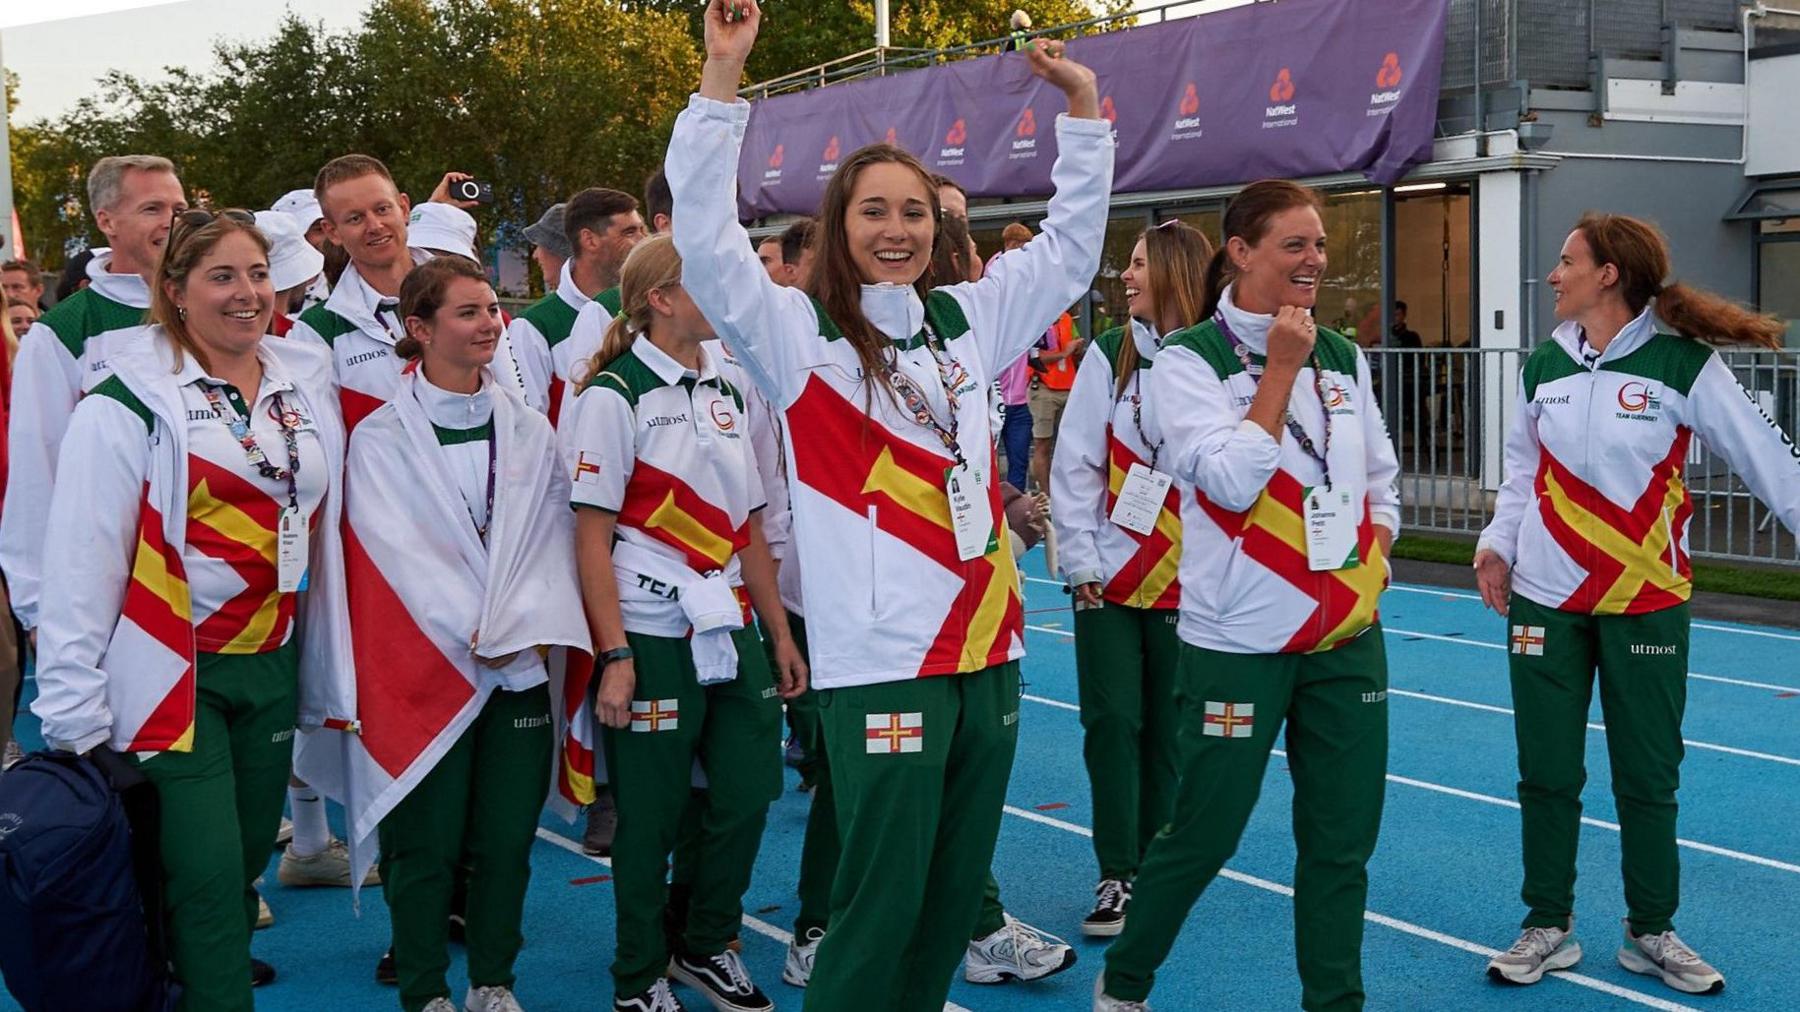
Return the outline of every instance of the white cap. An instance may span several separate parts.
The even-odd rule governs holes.
[[[302,234],[311,229],[312,225],[323,217],[322,210],[313,190],[309,188],[289,191],[274,202],[271,209],[289,214],[300,224]]]
[[[256,226],[270,242],[269,265],[273,287],[277,293],[307,284],[321,273],[324,261],[323,255],[304,239],[304,230],[293,215],[277,210],[255,211]]]
[[[450,204],[438,202],[426,202],[414,206],[408,223],[407,244],[410,248],[442,251],[466,255],[479,261],[480,257],[475,247],[476,224],[472,216],[465,211]]]

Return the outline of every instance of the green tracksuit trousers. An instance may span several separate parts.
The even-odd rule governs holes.
[[[1154,836],[1135,882],[1126,928],[1106,953],[1105,991],[1115,998],[1144,1001],[1193,904],[1234,852],[1261,788],[1271,748],[1285,721],[1286,756],[1294,784],[1293,824],[1297,853],[1294,887],[1295,944],[1303,1010],[1322,1012],[1362,1009],[1364,999],[1360,963],[1368,862],[1376,843],[1383,803],[1387,750],[1386,659],[1381,630],[1376,625],[1333,651],[1310,654],[1229,655],[1183,644],[1177,674],[1180,762],[1174,809],[1168,824]]]
[[[781,702],[765,655],[754,628],[733,632],[740,664],[734,680],[702,688],[697,682],[689,639],[628,634],[637,677],[633,706],[636,717],[628,729],[603,728],[603,741],[619,819],[612,854],[618,942],[611,970],[617,996],[630,997],[647,989],[665,970],[670,956],[663,932],[669,863],[690,798],[693,763],[697,756],[708,781],[692,851],[691,896],[685,922],[685,949],[696,955],[717,955],[737,935],[742,918],[741,898],[749,884],[769,806],[781,793]]]
[[[1020,695],[1019,664],[1010,661],[978,672],[824,690],[818,693],[842,850],[833,884],[830,923],[805,997],[809,1012],[939,1012],[975,924],[999,828],[1017,737]]]
[[[417,786],[380,822],[382,888],[393,923],[393,946],[401,1006],[408,1012],[417,1012],[435,998],[450,998],[448,926],[460,866],[466,865],[466,937],[470,985],[478,987],[514,985],[513,964],[523,943],[521,928],[537,821],[547,793],[555,740],[547,685],[517,692],[494,690],[473,722]]]
[[[1676,794],[1684,751],[1681,728],[1685,708],[1690,624],[1687,604],[1639,615],[1592,616],[1547,608],[1514,594],[1509,609],[1509,655],[1519,761],[1524,873],[1523,899],[1528,911],[1522,926],[1568,927],[1572,913],[1589,713],[1597,673],[1621,842],[1624,892],[1633,934],[1671,931],[1679,895]]]
[[[253,1009],[250,979],[250,940],[259,907],[252,881],[266,869],[281,816],[291,761],[297,706],[298,645],[292,641],[275,651],[246,655],[198,654],[196,668],[196,710],[192,752],[161,752],[142,761],[142,772],[155,784],[160,804],[160,842],[170,958],[183,990],[180,1008],[186,1012],[234,1012]]]
[[[1100,608],[1078,609],[1073,614],[1081,723],[1084,730],[1084,757],[1093,799],[1093,844],[1101,879],[1132,880],[1153,836],[1169,819],[1176,783],[1178,712],[1174,704],[1176,668],[1180,657],[1176,609],[1142,609],[1108,602]]]

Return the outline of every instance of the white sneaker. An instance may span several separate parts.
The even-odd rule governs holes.
[[[639,994],[628,997],[615,997],[613,1004],[613,1012],[686,1012],[685,1006],[678,1000],[671,989],[667,979],[659,977],[649,988]]]
[[[301,856],[296,854],[291,843],[284,850],[278,868],[278,881],[288,887],[349,887],[351,871],[348,847],[343,841],[332,839],[325,850],[313,855]],[[365,886],[380,885],[379,868],[371,867],[364,881]]]
[[[464,1012],[523,1012],[522,1007],[510,989],[504,986],[472,987],[466,997],[464,1004]]]
[[[1498,982],[1525,985],[1537,983],[1547,972],[1564,969],[1576,964],[1582,957],[1581,945],[1572,938],[1572,920],[1567,930],[1553,927],[1527,927],[1511,947],[1493,958],[1487,966],[1487,976]]]
[[[1000,984],[1010,980],[1033,981],[1053,975],[1072,966],[1076,960],[1074,949],[1061,939],[1042,932],[1005,913],[1003,927],[984,938],[969,942],[964,965],[965,981],[980,984]]]
[[[273,913],[266,901],[258,892],[258,916],[254,926],[255,930],[260,930],[272,926],[275,920]]]
[[[781,980],[794,987],[801,988],[807,987],[816,959],[818,947],[825,934],[823,929],[812,927],[807,929],[802,936],[797,936],[789,945]]]
[[[443,997],[438,997],[431,1000],[424,1008],[421,1012],[457,1012],[456,1007],[449,998]]]
[[[1104,992],[1104,971],[1096,979],[1092,1008],[1093,1012],[1151,1012],[1151,1007],[1147,1001],[1133,1001],[1111,997]]]
[[[1680,939],[1673,930],[1656,934],[1632,935],[1628,920],[1625,927],[1625,941],[1617,953],[1618,963],[1632,972],[1659,977],[1671,988],[1692,994],[1709,994],[1721,992],[1726,985],[1723,976]]]

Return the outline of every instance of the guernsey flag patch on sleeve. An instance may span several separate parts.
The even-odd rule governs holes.
[[[633,700],[631,704],[631,718],[630,731],[635,732],[654,732],[678,730],[678,700],[670,699]]]
[[[1520,625],[1511,625],[1510,652],[1516,654],[1539,656],[1544,654],[1546,631],[1544,626]]]
[[[892,712],[866,714],[866,754],[880,754],[919,753],[923,751],[923,720],[921,712]]]
[[[1253,732],[1254,704],[1246,702],[1228,702],[1206,701],[1204,705],[1203,735],[1230,738],[1250,738]]]
[[[595,484],[599,479],[601,474],[598,458],[584,451],[579,451],[573,479],[575,482]]]

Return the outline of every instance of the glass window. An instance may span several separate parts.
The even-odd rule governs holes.
[[[1381,239],[1383,198],[1381,191],[1358,191],[1350,193],[1328,195],[1323,220],[1326,229],[1328,262],[1315,309],[1315,316],[1333,329],[1365,345],[1373,343],[1379,330],[1383,264]]]
[[[1800,346],[1800,241],[1761,242],[1758,249],[1760,309],[1789,321],[1787,344],[1791,347]]]
[[[1131,254],[1141,233],[1149,223],[1149,216],[1141,211],[1117,212],[1109,222],[1102,250],[1100,268],[1093,285],[1093,291],[1099,293],[1099,299],[1091,305],[1091,319],[1083,320],[1080,312],[1076,312],[1078,328],[1084,337],[1092,337],[1124,322],[1128,316],[1121,275],[1129,265]]]
[[[1395,196],[1394,298],[1406,306],[1403,329],[1396,329],[1392,343],[1397,346],[1460,347],[1469,345],[1472,318],[1471,197],[1467,185],[1456,184],[1437,191]]]

